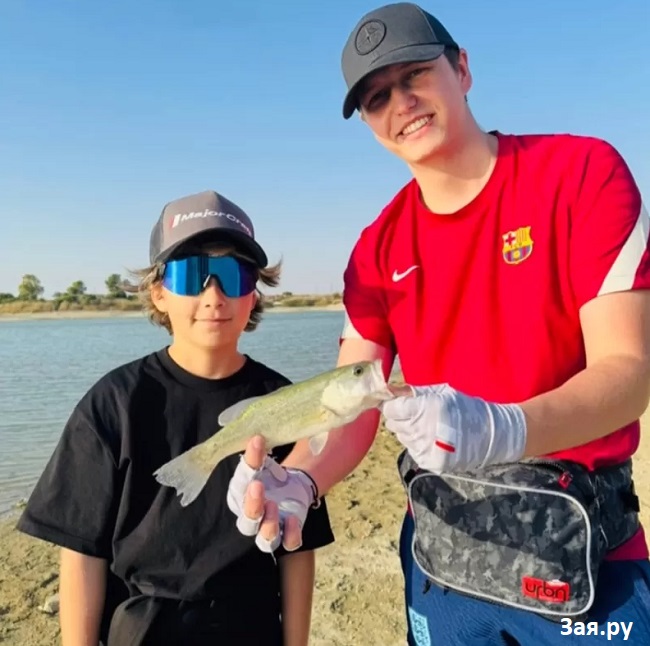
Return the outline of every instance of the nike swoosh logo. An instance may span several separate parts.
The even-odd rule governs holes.
[[[393,273],[392,278],[393,282],[397,282],[401,280],[413,271],[418,268],[418,265],[413,265],[403,272],[399,273],[395,270]]]

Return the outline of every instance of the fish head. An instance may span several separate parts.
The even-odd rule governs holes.
[[[363,361],[340,367],[324,389],[321,398],[321,403],[325,407],[339,416],[343,422],[354,419],[364,411],[377,406],[395,396],[390,390],[384,377],[381,360]]]

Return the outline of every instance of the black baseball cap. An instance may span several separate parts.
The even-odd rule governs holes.
[[[260,268],[266,267],[268,260],[265,252],[255,239],[252,221],[244,211],[231,201],[214,191],[210,190],[180,198],[165,205],[152,231],[150,241],[150,264],[165,263],[182,246],[189,242],[201,243],[211,241],[228,242],[247,253],[257,264]]]
[[[348,38],[342,53],[342,70],[348,89],[343,106],[343,116],[347,120],[358,106],[358,100],[356,94],[359,84],[367,75],[386,66],[399,63],[433,60],[441,56],[446,48],[460,49],[457,44],[446,29],[437,19],[417,5],[410,3],[397,3],[383,6],[364,15],[357,24]]]

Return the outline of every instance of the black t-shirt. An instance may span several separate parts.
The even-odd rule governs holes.
[[[123,581],[131,595],[142,594],[186,600],[214,600],[236,617],[240,611],[249,617],[278,606],[279,582],[276,560],[256,547],[253,538],[241,535],[226,502],[227,487],[239,460],[239,455],[230,456],[216,467],[198,498],[187,507],[181,507],[175,489],[159,485],[152,474],[159,466],[213,435],[219,429],[217,417],[225,408],[245,398],[266,394],[290,383],[288,379],[249,357],[238,373],[223,379],[211,380],[198,377],[180,368],[164,349],[110,371],[89,390],[74,409],[51,458],[30,497],[16,528],[23,532],[85,554],[107,559],[115,576],[111,578],[104,621],[109,621],[112,609],[126,592]],[[310,510],[303,531],[303,550],[310,550],[333,542],[325,501],[319,508]],[[275,448],[273,455],[280,461],[291,450],[291,446]]]

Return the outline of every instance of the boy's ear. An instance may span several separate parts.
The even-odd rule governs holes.
[[[250,313],[252,314],[253,311],[260,301],[261,300],[261,296],[260,292],[256,289],[252,294],[252,298],[250,302]]]
[[[164,292],[162,288],[162,284],[158,282],[151,286],[150,291],[151,298],[152,302],[158,311],[162,313],[167,313],[167,305]]]

